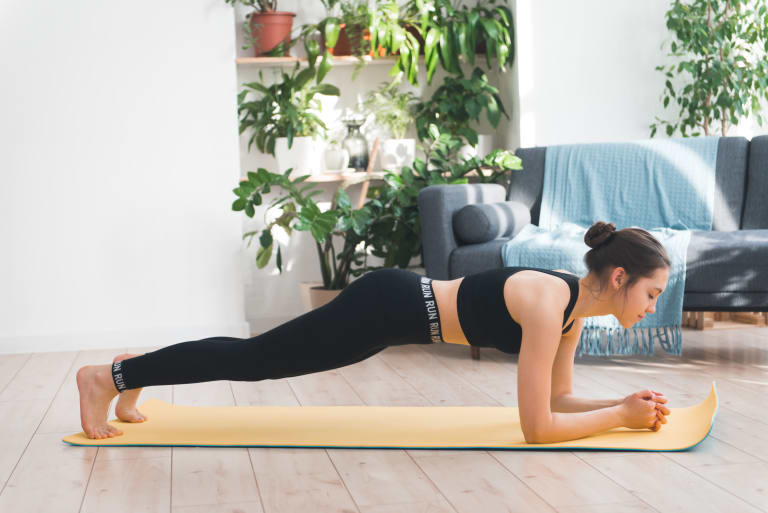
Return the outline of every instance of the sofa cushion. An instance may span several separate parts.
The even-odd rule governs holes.
[[[739,292],[743,293],[768,291],[768,230],[739,230],[741,231],[721,232],[692,231],[686,259],[686,292],[704,292],[708,293],[727,292]]]
[[[743,137],[721,137],[718,142],[718,149],[715,174],[715,198],[713,210],[713,231],[731,231],[740,229],[743,209],[748,160],[751,149],[750,141]],[[507,199],[520,202],[531,210],[532,223],[538,226],[541,204],[546,161],[546,147],[533,147],[531,148],[519,148],[515,153],[522,161],[523,170],[512,174],[507,192]]]
[[[455,213],[453,217],[453,227],[457,240],[462,244],[475,244],[490,241],[502,237],[510,237],[516,234],[526,225],[530,223],[530,212],[526,206],[521,203],[513,201],[466,205]]]

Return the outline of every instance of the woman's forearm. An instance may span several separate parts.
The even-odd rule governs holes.
[[[571,395],[561,396],[551,403],[551,412],[570,413],[591,411],[618,405],[622,403],[623,399],[591,399],[578,397]]]
[[[535,439],[528,443],[553,443],[579,439],[597,433],[623,426],[622,414],[620,405],[606,407],[593,411],[573,413],[552,413],[550,425],[536,435]]]

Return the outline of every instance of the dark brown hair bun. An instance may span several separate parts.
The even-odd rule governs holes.
[[[616,230],[616,226],[613,222],[607,223],[602,221],[598,221],[589,228],[586,233],[584,238],[585,244],[591,248],[595,249],[607,243]]]

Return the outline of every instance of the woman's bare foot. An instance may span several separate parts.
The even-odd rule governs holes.
[[[143,388],[135,389],[124,390],[119,396],[117,404],[115,409],[116,415],[119,419],[125,422],[143,422],[149,419],[136,408],[136,404]],[[115,357],[112,363],[142,355],[125,353]]]
[[[107,423],[107,418],[111,401],[119,393],[113,382],[111,371],[111,365],[90,365],[80,368],[76,375],[76,379],[80,397],[80,405],[81,423],[84,433],[90,438],[102,438],[123,435],[122,431]]]

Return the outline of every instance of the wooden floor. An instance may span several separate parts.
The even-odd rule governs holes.
[[[81,431],[75,374],[82,365],[110,363],[117,350],[0,355],[0,512],[196,512],[344,512],[379,513],[434,512],[661,512],[678,511],[746,513],[768,510],[768,327],[708,331],[684,330],[683,358],[668,356],[657,345],[655,357],[576,358],[575,394],[596,398],[621,397],[648,387],[666,394],[671,408],[695,405],[705,398],[715,379],[721,402],[713,431],[704,442],[687,452],[531,451],[305,449],[264,448],[78,447],[61,442],[61,437]],[[215,382],[146,388],[142,396],[191,405],[516,405],[516,356],[483,349],[480,361],[471,360],[467,347],[440,344],[392,347],[359,364],[312,375],[262,382]],[[125,348],[130,352],[143,352],[156,348]]]

